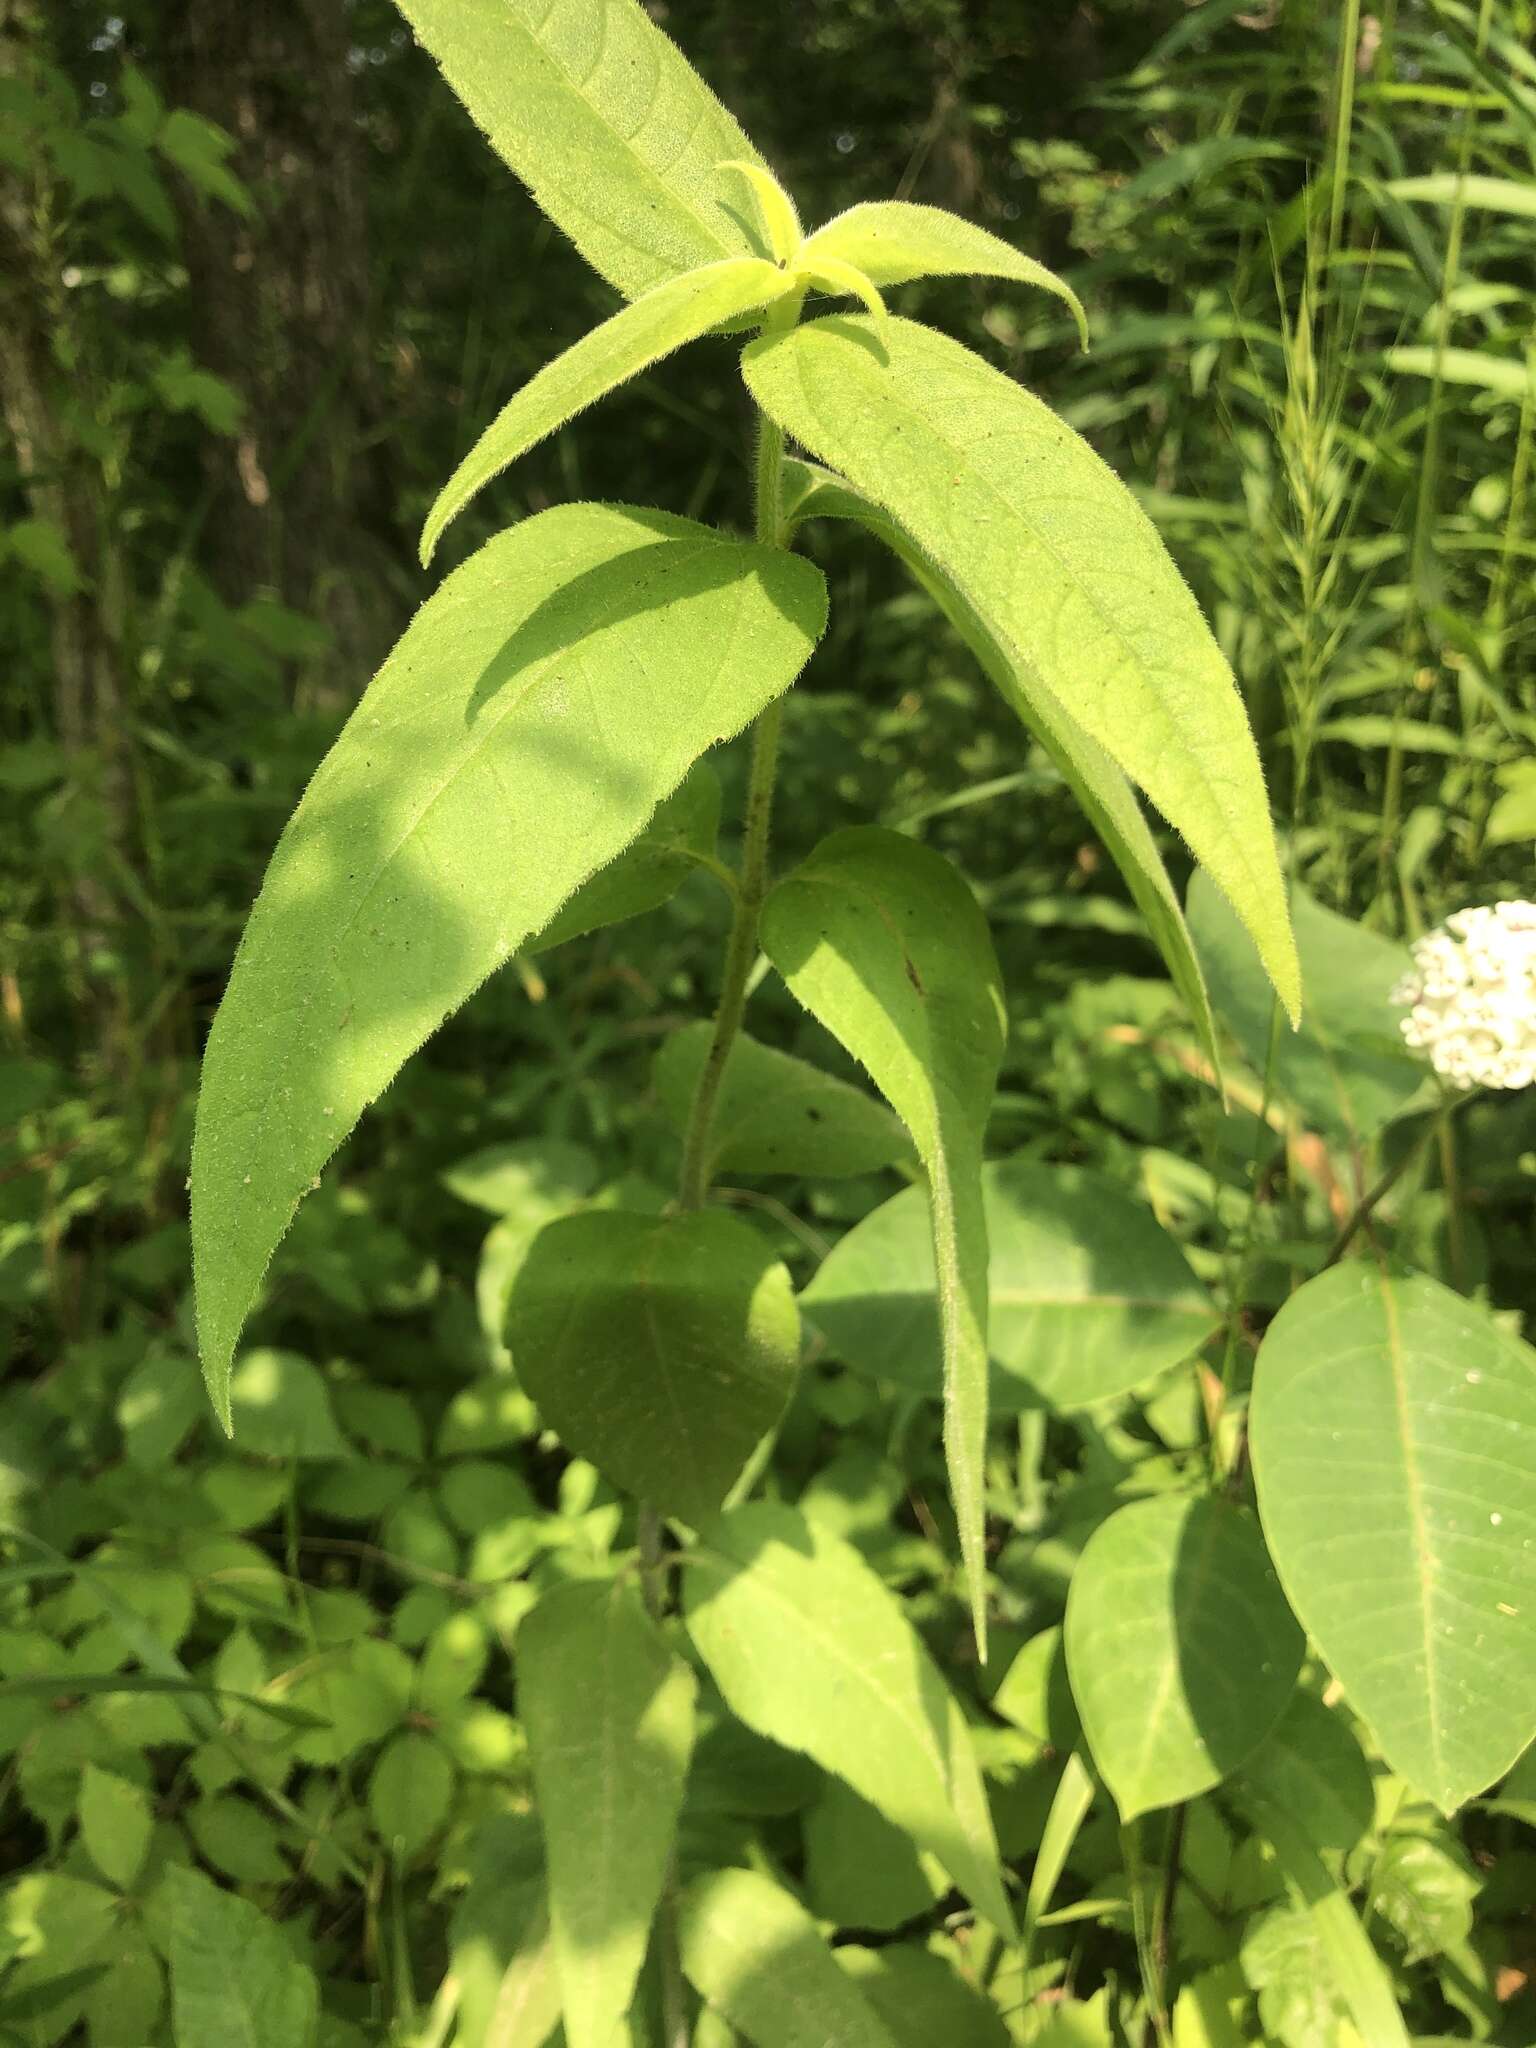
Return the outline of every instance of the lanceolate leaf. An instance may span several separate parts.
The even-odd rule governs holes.
[[[978,1643],[985,1656],[984,1466],[987,1417],[987,1238],[981,1188],[983,1141],[1007,1028],[1000,976],[984,916],[961,877],[943,857],[900,834],[855,827],[833,835],[773,891],[763,909],[762,946],[797,998],[864,1064],[911,1132],[927,1171],[944,1353],[945,1446]]]
[[[1042,288],[1062,300],[1072,311],[1084,349],[1088,346],[1087,319],[1080,301],[1068,285],[1043,265],[1014,249],[1004,240],[943,209],[897,201],[860,203],[823,225],[806,241],[803,256],[808,263],[829,255],[854,266],[877,287],[895,286],[923,276],[986,275],[1011,279]]]
[[[751,1728],[836,1774],[940,1862],[981,1913],[1010,1938],[1013,1928],[984,1789],[965,1719],[896,1599],[855,1550],[785,1507],[760,1503],[730,1512],[705,1530],[681,1577],[689,1633],[732,1711]]]
[[[758,1230],[720,1211],[660,1217],[599,1210],[565,1217],[538,1235],[512,1286],[507,1337],[520,1382],[569,1448],[592,1461],[614,1483],[695,1524],[716,1511],[761,1438],[779,1421],[793,1387],[799,1349],[799,1319],[788,1274]]]
[[[1293,1690],[1304,1646],[1251,1516],[1217,1499],[1180,1497],[1141,1501],[1119,1510],[1092,1535],[1072,1577],[1065,1622],[1065,1643],[1070,1680],[1093,1756],[1125,1820],[1209,1790],[1244,1762],[1276,1724]]]
[[[527,943],[526,952],[543,952],[608,925],[639,916],[666,903],[695,868],[714,862],[721,805],[719,777],[701,762],[657,809],[638,838],[618,859],[599,871],[564,903],[550,924]]]
[[[444,530],[487,482],[579,412],[665,356],[723,322],[770,303],[789,288],[788,274],[776,265],[754,256],[728,259],[662,282],[592,331],[539,372],[519,390],[480,437],[444,487],[425,522],[420,545],[421,561],[428,564]]]
[[[398,0],[403,13],[493,146],[595,269],[631,299],[676,273],[733,256],[766,254],[743,206],[740,182],[717,170],[726,159],[762,160],[736,122],[636,0]]]
[[[515,1649],[519,1709],[526,1723],[537,1807],[546,1845],[553,1944],[563,1992],[564,2029],[571,2048],[611,2048],[617,2026],[630,2006],[672,1845],[693,1739],[696,1684],[690,1669],[669,1650],[632,1581],[575,1581],[548,1591],[519,1627]]]
[[[1219,1077],[1219,1054],[1203,974],[1178,899],[1133,790],[1111,758],[1052,696],[1036,691],[960,589],[922,553],[910,535],[883,508],[841,478],[815,464],[790,459],[784,466],[786,523],[817,517],[845,518],[861,524],[893,550],[939,606],[1012,709],[1050,755],[1121,872],[1189,1010],[1204,1049]]]
[[[192,1156],[192,1227],[200,1343],[211,1394],[227,1422],[229,1359],[272,1252],[322,1167],[404,1060],[593,873],[621,852],[707,746],[738,730],[791,682],[821,630],[825,590],[815,569],[788,554],[729,541],[686,521],[618,508],[576,504],[543,514],[489,543],[423,607],[313,779],[274,856],[207,1045]]]
[[[1393,1273],[1362,1260],[1323,1273],[1291,1298],[1265,1336],[1254,1374],[1251,1444],[1261,1515],[1277,1568],[1297,1613],[1393,1767],[1448,1813],[1503,1774],[1536,1733],[1536,1354],[1464,1299],[1425,1276]]]
[[[1110,470],[1044,404],[953,341],[904,320],[836,315],[751,344],[742,360],[750,389],[772,419],[900,519],[917,544],[965,594],[1034,703],[1055,700],[1146,791],[1243,916],[1291,1015],[1300,1013],[1299,978],[1258,756],[1230,670],[1149,519]]]
[[[1044,1406],[1067,1412],[1089,1408],[1132,1389],[1192,1355],[1215,1327],[1215,1308],[1177,1245],[1145,1207],[1112,1182],[1078,1169],[1017,1160],[989,1164],[981,1175],[990,1257],[988,1344],[994,1365],[990,1399],[1005,1412]],[[919,1190],[905,1190],[864,1218],[834,1248],[800,1298],[805,1313],[844,1363],[872,1376],[937,1394],[940,1345],[938,1292]]]
[[[787,1892],[756,1871],[727,1868],[694,1880],[680,1903],[681,1956],[685,1972],[708,2004],[759,2048],[895,2048],[893,2038],[849,1974],[842,1970],[810,1914]]]

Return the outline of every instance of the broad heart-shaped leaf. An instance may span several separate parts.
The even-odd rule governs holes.
[[[733,1713],[755,1732],[808,1756],[839,1777],[940,1862],[979,1911],[1011,1939],[1014,1930],[981,1776],[964,1716],[893,1594],[854,1549],[784,1506],[762,1503],[736,1509],[705,1529],[682,1574],[686,1620],[695,1645]]]
[[[944,1442],[978,1645],[985,1658],[984,1466],[987,1419],[987,1239],[981,1192],[982,1146],[1007,1028],[1001,980],[984,915],[960,875],[942,856],[904,836],[871,827],[835,832],[771,892],[762,912],[761,944],[797,999],[863,1063],[913,1136],[927,1173],[944,1358]]]
[[[1305,1642],[1276,1580],[1258,1526],[1248,1513],[1206,1496],[1139,1501],[1114,1513],[1089,1539],[1072,1577],[1065,1622],[1065,1643],[1070,1680],[1093,1757],[1125,1820],[1206,1792],[1236,1770],[1261,1743],[1284,1711],[1300,1667]]]
[[[1220,1078],[1219,1049],[1202,971],[1178,898],[1132,788],[1115,763],[1052,696],[1035,690],[953,580],[926,558],[913,539],[882,507],[822,466],[790,458],[784,465],[785,520],[790,528],[807,518],[832,517],[860,523],[894,552],[939,607],[1017,716],[1050,756],[1122,874],[1194,1022],[1203,1048]]]
[[[787,272],[759,257],[735,257],[662,282],[583,337],[525,384],[484,431],[442,490],[426,520],[420,543],[421,562],[428,564],[444,530],[485,484],[537,443],[612,390],[688,342],[698,339],[722,322],[767,305],[791,287]]]
[[[721,1171],[830,1178],[863,1175],[911,1157],[911,1141],[897,1117],[869,1095],[805,1062],[738,1034],[729,1055],[711,1128],[710,1178]],[[686,1126],[699,1074],[712,1036],[711,1024],[701,1020],[674,1033],[663,1046],[653,1071],[657,1095],[668,1120],[681,1132]]]
[[[769,417],[891,513],[969,601],[1034,703],[1054,699],[1141,786],[1229,897],[1253,935],[1289,1012],[1300,1012],[1299,979],[1258,755],[1231,672],[1148,517],[1099,457],[1039,400],[948,338],[904,320],[834,316],[752,343],[742,358],[748,386]]]
[[[1040,287],[1063,301],[1071,309],[1084,350],[1088,345],[1088,322],[1079,298],[1062,279],[997,236],[944,209],[898,201],[859,203],[821,226],[805,243],[801,259],[810,263],[828,255],[855,267],[877,287],[894,286],[924,276],[985,275],[1006,278]]]
[[[1305,995],[1305,1012],[1298,1032],[1277,1031],[1270,1051],[1273,996],[1251,940],[1218,892],[1198,870],[1191,880],[1187,903],[1189,925],[1203,961],[1216,1012],[1231,1030],[1249,1064],[1262,1076],[1268,1066],[1273,1091],[1301,1111],[1312,1130],[1349,1144],[1362,1145],[1406,1105],[1424,1084],[1424,1065],[1405,1048],[1399,1027],[1402,1011],[1390,1004],[1390,992],[1411,965],[1406,948],[1326,909],[1299,886],[1291,892],[1291,912]]]
[[[706,763],[699,762],[673,794],[660,805],[640,835],[619,858],[593,876],[571,896],[544,930],[526,943],[525,952],[543,952],[601,928],[639,916],[667,902],[691,872],[715,858],[721,803],[720,781]]]
[[[519,1708],[527,1730],[537,1808],[546,1846],[552,1936],[563,1992],[564,2027],[570,2048],[611,2048],[615,2029],[630,2006],[669,1859],[693,1741],[696,1682],[690,1669],[668,1648],[631,1580],[574,1580],[547,1591],[519,1627],[514,1646]]]
[[[1214,1306],[1177,1245],[1144,1205],[1109,1180],[1082,1170],[1018,1160],[987,1164],[981,1175],[990,1259],[988,1336],[992,1405],[1006,1413],[1043,1406],[1070,1413],[1122,1395],[1195,1353],[1217,1322]],[[935,1272],[920,1190],[904,1190],[868,1215],[838,1242],[800,1298],[803,1311],[845,1365],[876,1378],[939,1395],[941,1345]]]
[[[1393,1768],[1447,1813],[1502,1775],[1536,1733],[1536,1354],[1465,1300],[1426,1276],[1393,1273],[1364,1260],[1343,1264],[1306,1283],[1281,1310],[1262,1343],[1254,1377],[1249,1434],[1261,1515],[1277,1569],[1295,1610]]]
[[[512,1286],[506,1331],[520,1382],[568,1448],[593,1462],[613,1483],[694,1524],[714,1513],[760,1440],[779,1421],[793,1386],[798,1357],[799,1321],[788,1274],[756,1229],[719,1211],[660,1217],[594,1209],[553,1222],[536,1238]]]
[[[758,2048],[896,2048],[893,2038],[850,1976],[839,1965],[811,1915],[789,1893],[757,1871],[726,1868],[693,1880],[678,1907],[681,1957],[685,1973],[709,2005]]]
[[[670,276],[726,257],[770,254],[751,223],[739,179],[717,168],[727,160],[762,161],[743,131],[637,0],[397,0],[402,12],[490,142],[590,264],[630,299]]]
[[[248,925],[205,1054],[192,1156],[192,1225],[199,1333],[209,1391],[226,1422],[229,1357],[273,1250],[331,1154],[407,1057],[590,876],[621,852],[708,745],[738,730],[790,684],[821,630],[825,590],[815,569],[787,553],[726,540],[687,521],[621,508],[577,504],[543,513],[487,544],[430,598],[362,699],[286,827]]]

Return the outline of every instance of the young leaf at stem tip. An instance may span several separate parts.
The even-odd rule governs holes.
[[[793,260],[803,240],[803,230],[792,199],[775,177],[761,165],[742,160],[731,160],[716,166],[719,171],[739,174],[751,186],[769,246],[777,263],[782,266]]]
[[[1053,272],[997,236],[943,209],[899,201],[859,203],[818,228],[805,242],[804,259],[807,268],[832,257],[852,266],[874,287],[897,285],[926,276],[986,275],[1009,279],[1042,288],[1059,298],[1072,313],[1084,352],[1090,346],[1087,316],[1075,291]]]
[[[723,322],[766,306],[794,287],[785,270],[757,257],[743,257],[709,265],[664,282],[619,311],[546,366],[524,385],[487,427],[441,491],[426,520],[420,542],[421,564],[428,565],[444,530],[490,480],[587,407],[687,343],[702,337]]]

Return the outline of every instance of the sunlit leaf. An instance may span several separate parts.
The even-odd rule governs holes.
[[[1149,519],[1099,457],[1040,401],[955,342],[904,320],[833,316],[752,343],[742,359],[749,389],[779,425],[891,512],[967,597],[1032,697],[1054,699],[1143,788],[1228,896],[1252,933],[1289,1012],[1300,1011],[1299,980],[1258,755],[1231,671]]]
[[[985,1655],[984,1467],[987,1420],[987,1238],[981,1191],[982,1147],[1006,1031],[1001,980],[984,915],[960,875],[942,856],[899,834],[856,826],[833,835],[772,891],[763,911],[760,942],[798,1000],[863,1063],[910,1131],[926,1169],[944,1360],[945,1450],[978,1641]]]
[[[192,1157],[193,1245],[200,1341],[211,1395],[227,1421],[229,1357],[272,1252],[327,1160],[411,1052],[590,877],[626,847],[707,746],[737,730],[790,684],[824,619],[824,586],[813,567],[780,551],[748,546],[664,515],[579,504],[552,510],[493,540],[427,601],[312,780],[276,851],[207,1044]]]
[[[516,1636],[519,1704],[527,1726],[538,1811],[546,1845],[553,1943],[563,1991],[564,2027],[571,2048],[610,2048],[614,2029],[630,2006],[671,1849],[693,1737],[695,1681],[692,1673],[669,1649],[644,1609],[634,1580],[576,1581],[552,1588],[524,1620]]]

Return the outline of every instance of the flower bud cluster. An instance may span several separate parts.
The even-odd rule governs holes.
[[[1508,901],[1489,907],[1457,911],[1413,947],[1414,970],[1393,990],[1392,1001],[1410,1008],[1400,1027],[1409,1046],[1427,1053],[1436,1071],[1457,1086],[1520,1089],[1536,1083],[1536,902]]]

